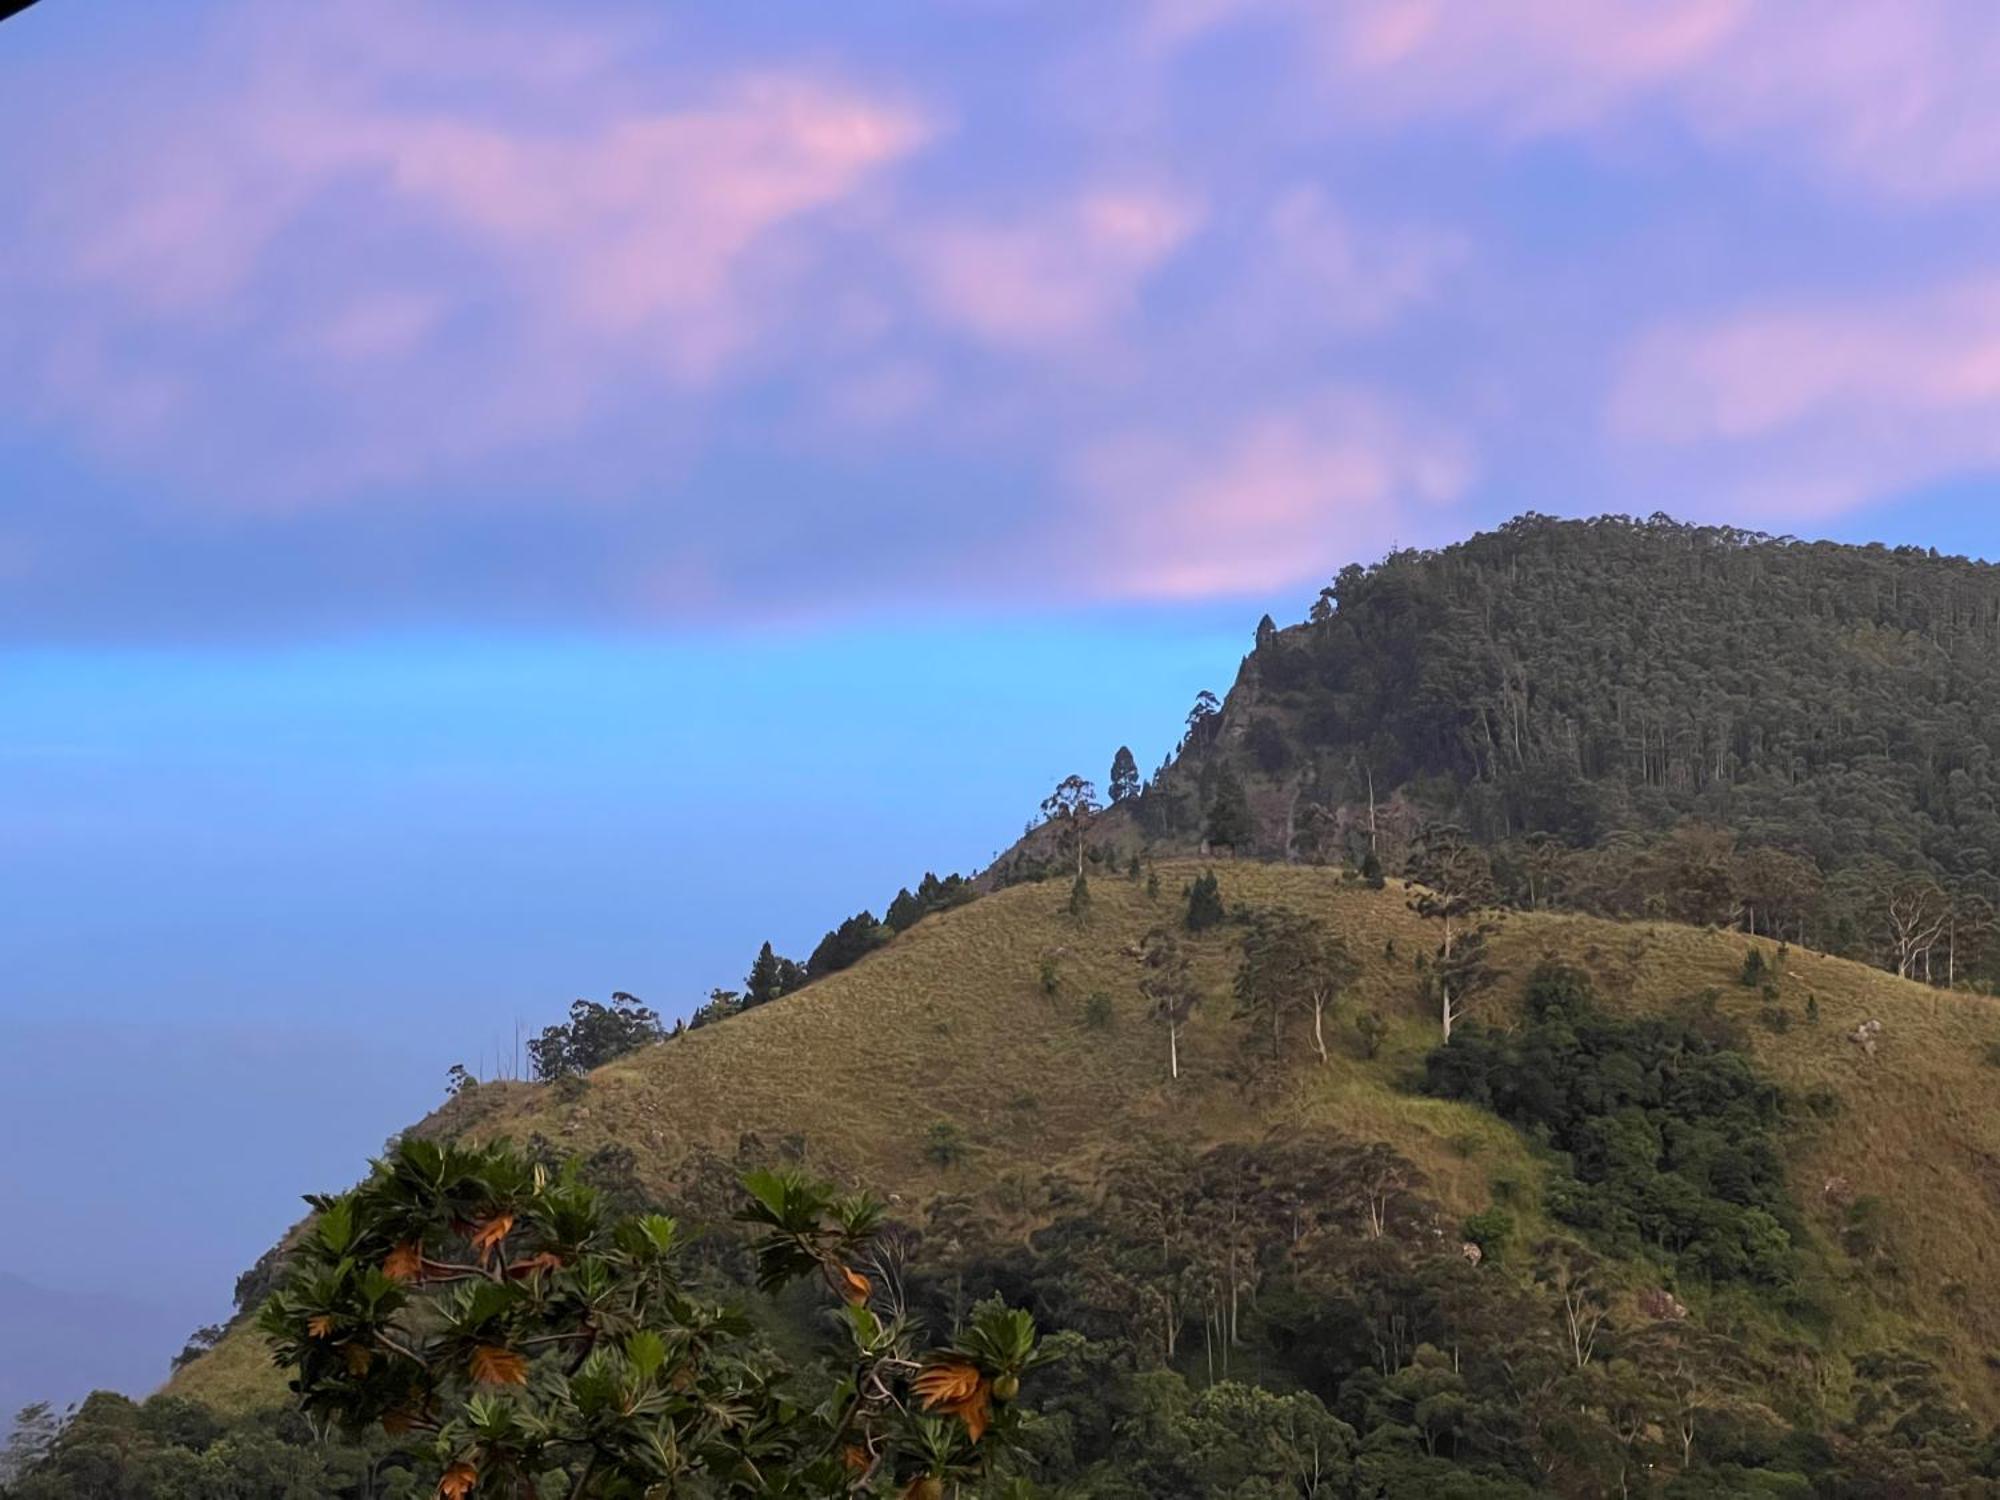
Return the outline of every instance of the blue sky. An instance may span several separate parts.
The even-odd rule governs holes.
[[[2000,457],[2000,38],[1983,3],[1747,0],[1134,0],[674,8],[633,0],[346,0],[337,6],[48,0],[0,29],[0,1103],[0,1198],[47,1228],[0,1251],[0,1270],[84,1293],[132,1281],[190,1327],[222,1310],[229,1281],[291,1218],[298,1192],[346,1182],[380,1141],[435,1101],[451,1062],[482,1068],[575,997],[629,988],[671,1014],[738,976],[764,937],[800,954],[834,921],[922,874],[985,862],[1062,773],[1102,774],[1120,741],[1156,765],[1196,690],[1225,688],[1259,613],[1294,619],[1334,570],[1397,544],[1436,545],[1522,510],[1671,512],[1780,531],[2000,552],[1992,482]]]

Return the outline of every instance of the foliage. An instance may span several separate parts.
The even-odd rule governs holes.
[[[771,943],[767,941],[762,946],[745,980],[744,1001],[746,1007],[768,1003],[801,987],[806,981],[806,973],[803,967],[791,960],[776,954]]]
[[[549,1082],[586,1073],[616,1058],[659,1039],[661,1032],[659,1015],[628,993],[616,992],[608,1006],[580,998],[572,1003],[567,1024],[549,1026],[528,1042],[529,1060],[536,1080]]]
[[[1208,804],[1202,837],[1206,845],[1246,851],[1254,842],[1255,826],[1244,784],[1232,766],[1224,762],[1219,768],[1214,781],[1214,789]]]
[[[1243,958],[1234,983],[1240,1015],[1258,1018],[1268,1029],[1273,1061],[1283,1056],[1285,1037],[1292,1017],[1309,1017],[1313,1047],[1321,1063],[1327,1062],[1324,1019],[1359,971],[1344,941],[1318,920],[1283,908],[1255,913],[1245,934]]]
[[[1451,822],[1496,856],[1501,898],[1517,904],[1733,925],[1943,983],[1996,974],[1994,849],[2000,846],[2000,568],[1920,549],[1812,543],[1654,517],[1561,521],[1531,514],[1442,551],[1398,550],[1374,566],[1345,568],[1305,624],[1261,635],[1225,710],[1209,710],[1143,799],[1148,832],[1189,846],[1203,836],[1223,767],[1250,785],[1276,784],[1309,808],[1383,807],[1381,857],[1393,871],[1408,851],[1411,821]],[[1281,731],[1287,751],[1279,768],[1267,740]]]
[[[259,1317],[307,1417],[347,1431],[407,1435],[440,1494],[503,1493],[560,1476],[571,1495],[615,1497],[666,1490],[741,1495],[846,1495],[869,1483],[973,1478],[1019,1429],[1009,1397],[1038,1357],[1034,1328],[1021,1316],[994,1309],[948,1349],[919,1353],[911,1330],[858,1265],[880,1223],[880,1208],[794,1174],[759,1172],[746,1177],[759,1285],[770,1290],[813,1276],[838,1299],[843,1350],[836,1364],[809,1381],[756,1339],[744,1314],[690,1295],[677,1269],[680,1226],[661,1214],[612,1221],[577,1172],[551,1173],[503,1145],[472,1149],[418,1141],[402,1145],[350,1194],[313,1200],[317,1218],[293,1258],[291,1275]]]
[[[1070,889],[1066,904],[1067,914],[1074,920],[1080,923],[1088,920],[1091,906],[1091,895],[1086,875],[1079,870]]]
[[[1108,780],[1109,798],[1113,806],[1125,802],[1137,796],[1141,788],[1141,780],[1136,761],[1129,747],[1121,744],[1114,756]]]
[[[846,920],[824,936],[808,958],[806,970],[809,979],[817,979],[850,966],[887,940],[890,934],[869,911],[864,910]]]
[[[1218,880],[1213,871],[1203,871],[1188,887],[1188,901],[1184,924],[1189,932],[1199,933],[1222,923],[1227,916]]]
[[[1073,774],[1064,778],[1042,803],[1040,810],[1044,821],[1057,828],[1059,844],[1073,850],[1076,874],[1080,877],[1083,872],[1087,832],[1099,808],[1095,785],[1086,778]]]
[[[1713,1279],[1785,1286],[1797,1271],[1792,1231],[1797,1216],[1787,1194],[1777,1132],[1783,1114],[1779,1092],[1755,1073],[1745,1055],[1684,1020],[1659,1016],[1625,1021],[1600,1009],[1587,975],[1558,963],[1545,963],[1528,982],[1526,1025],[1511,1034],[1468,1024],[1428,1057],[1426,1079],[1430,1092],[1488,1107],[1569,1156],[1568,1172],[1547,1189],[1550,1211],[1621,1254],[1648,1250],[1671,1257],[1687,1274]]]

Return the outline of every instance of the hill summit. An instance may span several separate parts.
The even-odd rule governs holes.
[[[1922,549],[1811,542],[1656,518],[1567,521],[1530,515],[1441,551],[1397,551],[1373,566],[1344,568],[1301,623],[1281,629],[1266,618],[1230,692],[1198,699],[1178,751],[1143,788],[1129,781],[1098,837],[1255,857],[1400,868],[1426,823],[1453,822],[1493,851],[1500,898],[1515,904],[1732,924],[1940,980],[1979,973],[2000,882],[2000,568]],[[1002,872],[1040,869],[1047,852],[1032,839],[1003,862]],[[1915,908],[1899,917],[1887,908],[1898,892]]]

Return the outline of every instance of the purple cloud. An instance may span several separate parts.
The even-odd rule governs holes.
[[[1727,506],[1737,520],[1796,524],[1991,465],[1984,268],[2000,183],[2000,61],[1973,7],[1944,0],[1818,7],[1810,30],[1776,0],[1509,0],[1468,9],[1415,0],[1134,0],[1100,12],[947,8],[894,28],[794,4],[773,14],[669,14],[616,0],[547,8],[437,0],[298,9],[201,0],[169,31],[136,6],[93,28],[51,10],[32,71],[0,76],[0,190],[22,213],[0,260],[0,375],[8,399],[0,553],[13,629],[226,629],[425,618],[586,624],[788,614],[940,599],[974,605],[1186,597],[1297,587],[1393,540],[1430,541],[1513,510]]]

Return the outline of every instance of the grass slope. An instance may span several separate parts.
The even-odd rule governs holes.
[[[1183,1078],[1168,1081],[1165,1032],[1143,1016],[1136,946],[1149,928],[1178,922],[1196,863],[1162,864],[1157,900],[1123,877],[1097,877],[1087,924],[1066,916],[1067,882],[1015,886],[927,920],[855,966],[782,1001],[614,1062],[566,1101],[548,1087],[480,1084],[419,1128],[481,1137],[542,1135],[582,1154],[614,1142],[634,1149],[649,1187],[666,1191],[695,1150],[734,1154],[747,1134],[775,1156],[790,1137],[818,1170],[895,1194],[897,1212],[914,1216],[935,1194],[981,1194],[1015,1209],[1023,1234],[1035,1228],[1033,1184],[1048,1170],[1092,1182],[1104,1157],[1144,1135],[1177,1138],[1199,1146],[1317,1123],[1392,1145],[1425,1171],[1433,1197],[1460,1216],[1488,1206],[1499,1183],[1528,1235],[1537,1232],[1542,1162],[1515,1130],[1475,1108],[1416,1096],[1403,1087],[1437,1037],[1418,995],[1414,959],[1436,945],[1437,927],[1411,914],[1397,885],[1373,893],[1326,869],[1226,862],[1217,866],[1229,905],[1283,905],[1321,915],[1346,937],[1364,972],[1342,1007],[1331,1061],[1316,1066],[1300,1038],[1296,1060],[1280,1071],[1260,1065],[1228,995],[1241,929],[1227,925],[1192,941],[1211,999],[1182,1037]],[[1943,1357],[1976,1407],[2000,1415],[1986,1353],[2000,1348],[2000,1309],[1985,1291],[2000,1241],[2000,1079],[1985,1053],[2000,1031],[1991,1001],[1934,992],[1853,963],[1792,951],[1783,993],[1794,1024],[1781,1034],[1760,1023],[1766,1001],[1736,982],[1749,941],[1735,934],[1559,915],[1514,914],[1502,919],[1492,946],[1506,977],[1487,1004],[1486,1019],[1504,1023],[1529,970],[1548,953],[1590,969],[1610,1006],[1651,1011],[1694,1005],[1712,988],[1720,1010],[1742,1022],[1763,1068],[1793,1092],[1831,1091],[1838,1111],[1798,1128],[1791,1143],[1792,1187],[1814,1230],[1809,1290],[1834,1313],[1812,1341],[1823,1379],[1838,1383],[1845,1351],[1912,1341]],[[230,1409],[270,1398],[278,1388],[247,1328],[177,1376],[176,1391]],[[1879,1267],[1865,1278],[1837,1247],[1846,1200],[1884,1199],[1894,1275]],[[1352,1043],[1351,1016],[1372,1006],[1391,1023],[1379,1057],[1363,1061]],[[954,1121],[971,1148],[962,1163],[940,1167],[924,1148],[937,1121]],[[1869,1017],[1887,1027],[1872,1059],[1847,1037]],[[1092,1029],[1082,1016],[1093,991],[1110,997],[1113,1023]],[[1756,1337],[1758,1313],[1745,1305],[1712,1309]],[[1054,998],[1040,984],[1045,956],[1060,977]],[[1807,994],[1818,997],[1819,1023],[1804,1023]]]

